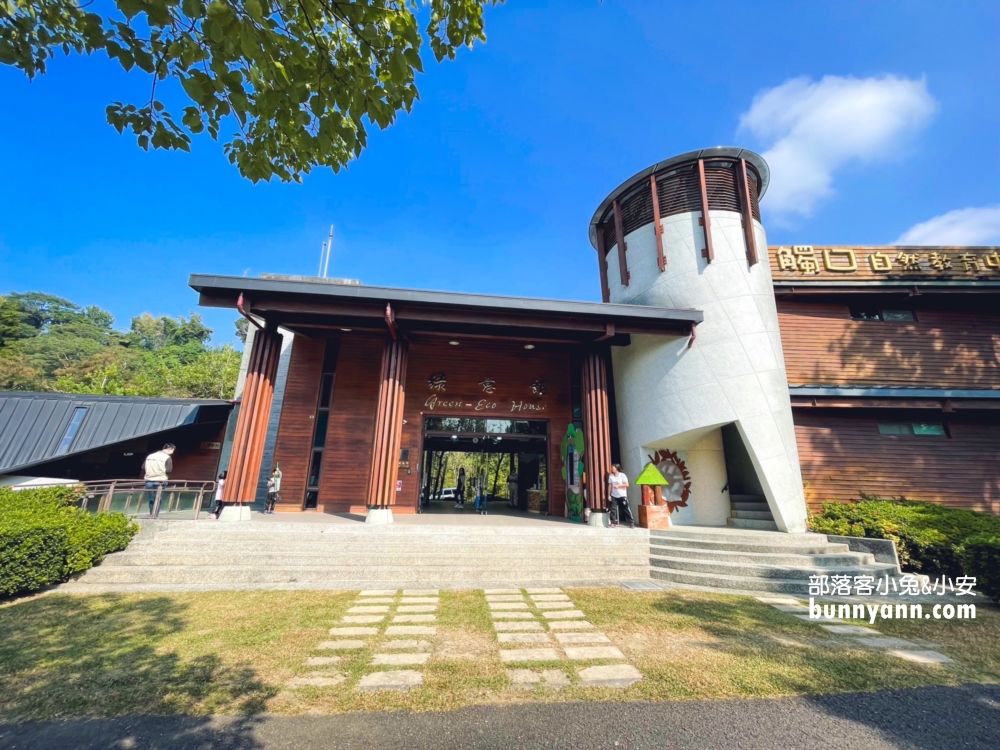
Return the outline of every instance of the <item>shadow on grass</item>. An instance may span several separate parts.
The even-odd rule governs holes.
[[[652,607],[680,624],[696,627],[715,639],[702,647],[736,658],[728,678],[742,694],[803,694],[821,692],[862,691],[890,687],[905,687],[952,681],[891,656],[833,639],[818,626],[802,622],[790,615],[746,597],[672,594],[658,599]]]
[[[0,609],[0,681],[5,686],[0,698],[0,718],[19,721],[88,716],[117,716],[129,714],[222,713],[256,714],[264,710],[267,701],[279,691],[261,680],[249,665],[226,665],[216,655],[203,655],[183,660],[165,646],[163,641],[185,629],[187,606],[169,597],[68,596],[46,596]]]

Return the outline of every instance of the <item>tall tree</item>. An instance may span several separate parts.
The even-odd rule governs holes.
[[[401,110],[409,111],[418,95],[414,73],[422,71],[420,49],[426,37],[436,59],[454,58],[458,49],[485,40],[483,8],[503,0],[190,0],[113,0],[114,12],[98,13],[91,3],[78,0],[3,0],[0,4],[0,63],[15,66],[31,78],[46,73],[48,62],[57,51],[83,53],[103,51],[127,70],[137,68],[150,76],[149,99],[136,104],[117,101],[107,106],[107,120],[120,132],[131,130],[140,147],[189,150],[193,135],[206,131],[215,140],[231,115],[234,132],[223,145],[228,158],[249,180],[299,180],[316,165],[338,170],[360,154],[367,142],[366,123],[386,128]],[[181,112],[167,110],[157,85],[169,79],[178,82],[188,103]]]

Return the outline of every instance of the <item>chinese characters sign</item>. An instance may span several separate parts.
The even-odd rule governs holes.
[[[1000,251],[994,248],[960,248],[885,247],[871,248],[801,246],[770,247],[772,273],[776,280],[790,279],[847,279],[870,280],[900,277],[930,279],[940,277],[973,279],[982,277],[1000,279]]]

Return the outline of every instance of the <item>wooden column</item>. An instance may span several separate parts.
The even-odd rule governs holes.
[[[252,503],[255,498],[276,377],[281,350],[282,336],[269,324],[267,328],[255,330],[248,369],[239,408],[239,412],[223,498],[225,502]]]
[[[749,184],[746,163],[746,159],[740,159],[737,169],[738,187],[744,234],[745,238],[747,259],[750,266],[755,265],[759,261],[755,238],[752,207],[749,189]]]
[[[698,159],[698,168],[702,222],[704,230],[706,245],[703,252],[703,256],[711,263],[714,258],[714,250],[712,242],[711,231],[710,209],[707,191],[707,184],[705,172],[704,159]]]
[[[658,267],[661,272],[666,270],[666,257],[664,253],[662,238],[663,228],[661,224],[661,216],[659,207],[658,190],[655,175],[651,175],[650,180],[652,204],[654,221],[653,226],[657,249]]]
[[[387,337],[383,350],[380,379],[379,398],[373,440],[373,454],[367,499],[368,507],[384,508],[395,504],[395,492],[403,419],[405,396],[405,383],[408,353],[408,344],[404,339]]]
[[[598,350],[585,353],[583,358],[582,391],[584,434],[584,458],[587,481],[587,505],[591,510],[606,511],[610,506],[610,491],[606,480],[611,470],[610,424],[608,398],[607,370],[604,351]]]
[[[596,231],[597,243],[597,248],[602,295],[602,301],[606,303],[610,302],[610,293],[608,280],[607,255],[607,250],[605,246],[604,231],[602,227],[598,227]]]
[[[628,269],[626,254],[627,250],[627,244],[625,240],[621,210],[619,202],[616,199],[613,204],[613,210],[617,243],[621,284],[624,286],[629,286],[630,276]]]

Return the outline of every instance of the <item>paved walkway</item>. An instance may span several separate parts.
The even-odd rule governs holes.
[[[837,748],[841,750],[886,750],[893,748],[929,750],[996,750],[1000,736],[1000,685],[976,685],[776,699],[701,701],[658,703],[562,703],[472,707],[449,713],[356,713],[338,716],[273,717],[133,717],[103,720],[79,720],[0,727],[0,747],[24,750],[288,750],[371,748],[386,750],[421,748],[498,750],[548,748],[588,750],[599,748],[740,748],[744,750],[781,750],[785,748]]]

